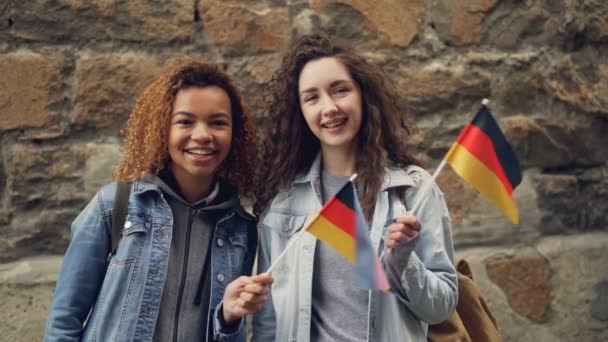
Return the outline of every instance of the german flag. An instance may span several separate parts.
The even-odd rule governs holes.
[[[446,162],[450,164],[454,171],[471,184],[498,207],[513,223],[518,224],[519,220],[518,208],[512,197],[513,190],[521,183],[522,177],[518,159],[486,105],[484,104],[474,118],[463,130],[444,158]]]
[[[377,289],[386,290],[390,287],[383,269],[369,239],[369,230],[361,210],[352,181],[354,176],[339,190],[339,192],[327,202],[307,227],[307,231],[334,248],[349,261],[354,264],[354,281],[356,287],[367,289]]]

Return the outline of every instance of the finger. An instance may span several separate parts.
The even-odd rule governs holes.
[[[405,240],[409,237],[403,232],[401,231],[397,231],[399,232],[395,232],[388,235],[389,240],[392,240],[400,242]]]
[[[253,277],[245,276],[239,276],[234,282],[240,287],[244,287],[244,286],[253,282],[251,278]]]
[[[241,313],[241,316],[248,315],[246,314],[251,314],[257,311],[262,307],[264,303],[252,303],[246,302],[241,299],[239,301],[239,308],[233,311]]]
[[[256,295],[249,293],[244,292],[243,294],[242,292],[240,298],[244,301],[245,305],[256,304],[261,304],[267,301],[267,296],[265,295]]]
[[[388,232],[391,233],[395,232],[400,231],[406,228],[406,225],[402,223],[397,223],[390,225],[388,228]]]
[[[420,225],[418,220],[416,216],[415,215],[407,214],[406,214],[398,216],[395,220],[395,222],[410,226],[414,229],[418,230],[420,229]]]
[[[272,284],[273,280],[272,276],[266,273],[263,273],[252,277],[251,278],[253,282],[265,285],[269,285]]]
[[[395,232],[388,235],[388,238],[391,239],[399,241],[404,241],[408,240],[412,238],[418,234],[418,231],[417,231],[410,229],[406,229],[404,230]]]
[[[266,294],[268,291],[267,286],[255,283],[251,283],[253,284],[248,284],[244,286],[243,291],[246,292],[254,294]]]
[[[406,225],[400,224],[395,224],[395,226],[390,228],[388,232],[389,237],[393,234],[405,233],[406,235],[411,236],[414,234],[418,233],[418,230],[412,229],[412,227]]]

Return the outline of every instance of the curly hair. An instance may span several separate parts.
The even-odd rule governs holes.
[[[345,66],[361,89],[363,116],[360,130],[357,135],[358,154],[355,166],[358,174],[357,189],[366,218],[371,218],[377,194],[381,187],[385,172],[385,167],[390,164],[403,168],[411,164],[419,164],[407,150],[405,143],[414,125],[402,112],[398,104],[395,86],[386,79],[381,68],[368,62],[362,57],[345,47],[336,45],[324,34],[312,34],[296,38],[292,41],[279,69],[275,72],[264,93],[264,98],[268,104],[264,112],[265,118],[272,126],[264,139],[262,158],[265,169],[259,180],[255,212],[260,213],[278,192],[288,188],[298,173],[308,170],[320,149],[320,142],[307,125],[301,110],[298,94],[298,82],[301,71],[308,62],[328,57],[335,58]]]
[[[190,87],[218,86],[228,93],[231,104],[233,124],[232,129],[232,142],[230,152],[217,171],[217,176],[238,189],[240,195],[253,198],[254,189],[250,183],[250,179],[255,176],[254,166],[258,157],[256,129],[248,106],[240,92],[234,85],[228,75],[215,64],[200,61],[190,58],[178,58],[168,62],[157,79],[148,86],[137,100],[124,129],[125,136],[123,157],[114,170],[114,180],[131,181],[143,178],[147,174],[156,174],[165,167],[170,158],[167,144],[174,100],[179,90]]]

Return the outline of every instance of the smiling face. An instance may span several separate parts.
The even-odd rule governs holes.
[[[353,153],[356,145],[356,137],[360,129],[362,118],[362,97],[360,88],[347,69],[337,58],[327,57],[308,62],[303,68],[300,74],[298,83],[300,106],[306,122],[313,133],[320,141],[323,152],[332,151],[340,151],[344,153]]]
[[[168,150],[172,162],[170,167],[172,172],[181,188],[210,189],[217,169],[226,158],[230,151],[232,139],[232,121],[231,102],[229,96],[222,88],[215,86],[197,87],[193,86],[179,90],[175,97],[168,137]]]

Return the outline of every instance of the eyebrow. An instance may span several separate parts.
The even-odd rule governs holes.
[[[211,119],[218,118],[225,118],[232,119],[232,117],[230,114],[222,112],[216,112],[218,113],[214,113],[209,116]],[[178,111],[173,114],[174,117],[178,115],[182,115],[190,117],[196,117],[196,115],[190,112],[184,111]]]
[[[354,81],[343,79],[338,79],[340,80],[336,80],[330,83],[330,87],[334,87],[338,85],[343,83],[347,83],[352,84],[353,82]],[[316,89],[316,87],[311,87],[304,90],[300,91],[300,95],[301,95],[305,93],[314,92]]]

